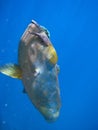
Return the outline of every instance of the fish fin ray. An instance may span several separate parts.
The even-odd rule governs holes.
[[[21,70],[19,65],[15,64],[6,64],[2,66],[0,66],[0,71],[1,73],[10,77],[15,78],[21,79],[22,77],[22,70]]]

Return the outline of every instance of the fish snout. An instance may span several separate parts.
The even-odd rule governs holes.
[[[48,122],[52,122],[56,121],[59,116],[59,109],[48,108],[46,107],[42,107],[41,106],[40,111],[44,117]]]

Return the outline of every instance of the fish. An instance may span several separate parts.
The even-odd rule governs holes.
[[[22,82],[24,87],[23,92],[27,94],[32,103],[38,111],[42,114],[46,121],[51,122],[53,122],[57,120],[60,114],[61,104],[61,100],[59,83],[58,76],[60,69],[59,65],[57,64],[58,58],[57,53],[53,45],[50,40],[50,34],[48,30],[44,27],[38,24],[36,21],[32,20],[30,24],[28,25],[21,38],[20,38],[18,50],[18,63],[8,63],[4,65],[0,66],[0,73],[1,73],[8,76],[12,78],[20,79]]]

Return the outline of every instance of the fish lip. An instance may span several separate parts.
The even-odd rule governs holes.
[[[56,121],[59,116],[59,110],[54,109],[50,108],[41,107],[40,110],[40,111],[46,120],[48,122],[52,122]]]
[[[44,118],[48,121],[46,122],[54,122],[58,119],[59,115],[59,111],[58,111],[54,113],[48,117]]]

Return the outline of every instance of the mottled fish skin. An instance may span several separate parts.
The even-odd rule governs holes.
[[[60,97],[60,93],[58,79],[58,68],[56,64],[57,61],[55,59],[55,62],[50,62],[52,61],[48,59],[48,53],[50,52],[46,52],[48,46],[52,46],[52,49],[54,49],[47,35],[44,31],[43,32],[41,28],[37,23],[37,27],[36,25],[33,21],[28,27],[24,33],[20,41],[19,48],[19,54],[18,56],[19,60],[19,64],[22,71],[22,80],[26,91],[29,97],[34,105],[40,112],[45,118],[48,121],[52,122],[56,120],[58,118],[60,110],[61,104]],[[46,40],[43,40],[43,36],[44,38]]]

